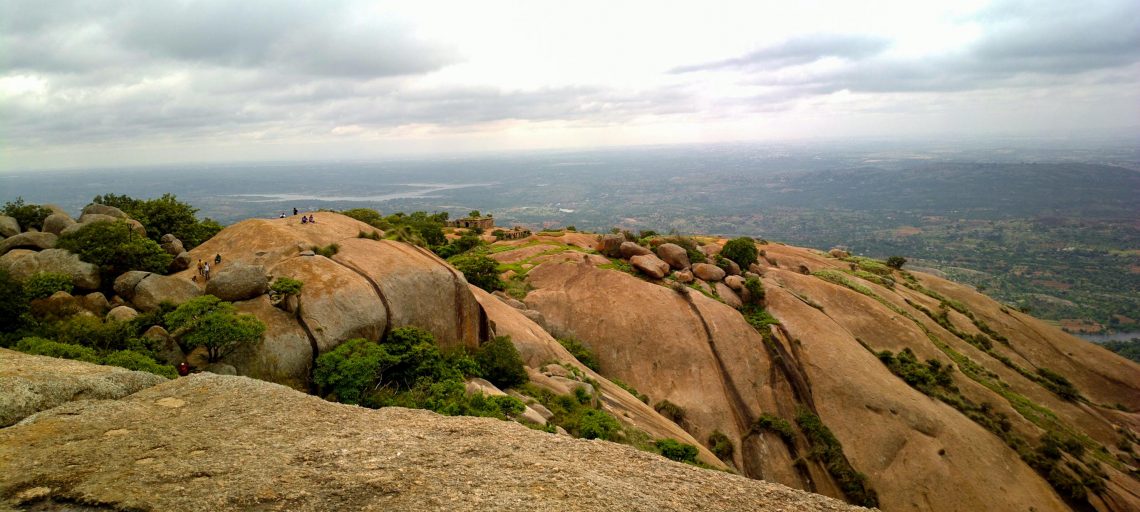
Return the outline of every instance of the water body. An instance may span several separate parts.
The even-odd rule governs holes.
[[[241,198],[249,202],[269,202],[310,200],[323,201],[341,201],[374,202],[386,201],[395,199],[422,198],[434,197],[429,194],[444,191],[475,187],[488,187],[494,185],[490,183],[454,184],[423,184],[410,183],[401,185],[420,189],[408,191],[374,195],[336,195],[292,193],[262,194],[231,194],[225,197]]]
[[[1140,338],[1140,331],[1124,331],[1122,332],[1116,332],[1101,334],[1078,334],[1077,336],[1088,341],[1096,343],[1104,343],[1110,341],[1128,341],[1134,338]]]

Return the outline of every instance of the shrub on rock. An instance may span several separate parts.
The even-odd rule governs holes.
[[[758,251],[752,238],[745,237],[741,237],[730,240],[726,243],[720,253],[720,255],[736,263],[742,268],[746,268],[753,263],[757,263]]]
[[[498,336],[481,346],[475,358],[480,368],[483,377],[500,388],[514,387],[525,383],[529,380],[520,355],[508,336]]]
[[[172,335],[178,342],[183,351],[187,353],[200,345],[206,348],[209,362],[216,362],[243,346],[254,344],[261,340],[266,328],[265,324],[252,315],[246,314],[238,314],[234,306],[213,296],[205,295],[189,300],[163,317],[168,328],[173,330]]]
[[[115,222],[99,222],[87,224],[74,232],[60,236],[56,246],[78,255],[82,260],[98,266],[104,283],[111,282],[119,275],[130,270],[142,270],[161,274],[166,272],[173,258],[165,252],[157,242],[134,233],[129,225],[123,221]]]

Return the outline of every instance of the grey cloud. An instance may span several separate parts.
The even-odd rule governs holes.
[[[10,50],[0,69],[61,73],[83,73],[102,68],[136,68],[140,66],[218,66],[234,68],[258,68],[309,74],[366,77],[396,76],[429,72],[458,61],[458,52],[418,39],[408,26],[362,14],[354,1],[304,2],[286,5],[270,0],[246,0],[239,2],[205,0],[193,2],[16,2],[5,7],[1,40]]]
[[[820,34],[793,38],[771,47],[764,48],[739,57],[718,61],[675,68],[670,72],[679,73],[725,69],[754,70],[774,69],[811,63],[827,57],[838,57],[850,60],[861,60],[880,53],[889,47],[889,41],[878,37],[863,35],[839,34]]]

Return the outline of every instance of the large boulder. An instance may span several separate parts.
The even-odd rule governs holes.
[[[138,311],[131,307],[123,305],[124,306],[117,306],[111,309],[106,315],[106,319],[112,321],[123,322],[131,320],[139,315]]]
[[[626,241],[624,236],[615,234],[607,234],[599,237],[595,249],[602,254],[609,257],[621,257],[621,253],[620,248],[622,243]]]
[[[119,398],[167,380],[157,375],[109,366],[103,366],[57,358],[31,355],[0,348],[0,428],[10,426],[37,412],[46,410],[73,400],[103,400]],[[4,440],[0,440],[0,446],[17,447]]]
[[[678,245],[670,243],[665,243],[657,247],[657,254],[659,258],[669,264],[672,269],[679,270],[684,270],[690,266],[690,261],[687,253],[685,249]]]
[[[739,309],[739,308],[743,307],[743,303],[739,295],[731,288],[721,281],[714,284],[714,289],[723,302],[728,306]]]
[[[182,242],[172,234],[165,234],[160,239],[160,245],[164,251],[173,256],[177,256],[181,253],[185,252],[185,248]]]
[[[206,294],[215,296],[226,301],[236,301],[249,299],[264,294],[268,289],[269,280],[263,267],[255,265],[239,264],[227,265],[212,276],[206,285]]]
[[[726,274],[724,270],[714,265],[706,263],[698,263],[691,266],[692,267],[693,274],[698,278],[705,281],[712,282],[722,281]]]
[[[739,265],[734,261],[727,259],[722,260],[725,262],[727,267],[726,272],[728,275],[735,276],[739,276],[741,273],[741,269]]]
[[[203,510],[224,512],[255,509],[312,511],[339,510],[623,510],[634,512],[685,510],[793,510],[835,512],[857,509],[838,500],[724,472],[702,470],[615,443],[580,440],[538,432],[511,423],[483,418],[441,416],[429,411],[389,407],[376,410],[333,403],[272,384],[240,377],[199,374],[170,381],[117,400],[97,400],[68,404],[0,432],[0,459],[6,462],[0,474],[0,510],[152,510],[176,512]]]
[[[76,297],[65,291],[58,291],[49,297],[32,300],[30,304],[30,308],[33,314],[39,317],[48,316],[60,318],[71,316],[83,311],[81,299]]]
[[[745,278],[737,275],[730,275],[725,277],[724,282],[729,288],[735,291],[740,291],[744,289]]]
[[[70,234],[78,231],[87,225],[102,222],[110,222],[125,221],[134,233],[143,236],[147,235],[145,227],[139,221],[128,218],[122,218],[108,215],[92,213],[82,215],[79,219],[77,223],[70,225],[63,229],[60,234],[63,235]]]
[[[622,242],[619,249],[622,258],[630,259],[635,256],[652,254],[649,249],[633,242]]]
[[[76,223],[67,213],[54,213],[45,218],[43,225],[43,231],[51,233],[59,236],[66,228]]]
[[[114,291],[128,300],[138,309],[145,312],[156,310],[162,302],[169,302],[177,305],[201,295],[201,290],[194,282],[174,276],[164,276],[148,272],[130,271],[118,277],[114,284]]]
[[[16,280],[23,281],[40,272],[51,272],[69,275],[72,279],[72,284],[77,288],[87,290],[94,290],[99,288],[101,282],[98,268],[94,265],[80,260],[78,256],[64,249],[47,249],[39,252],[19,252],[13,251],[0,257],[0,268],[5,268]]]
[[[0,236],[7,237],[11,237],[20,233],[21,231],[18,221],[14,218],[10,216],[0,215]]]
[[[184,251],[174,257],[170,265],[169,270],[172,272],[177,272],[188,269],[192,261],[189,253]]]
[[[630,262],[632,266],[653,279],[661,279],[669,272],[670,268],[669,264],[651,254],[638,255],[631,258]]]
[[[128,219],[129,217],[126,213],[116,207],[95,203],[93,203],[86,206],[81,213],[81,217],[91,214],[102,215],[108,216],[120,219]]]
[[[111,308],[110,303],[104,294],[100,292],[92,292],[82,297],[82,307],[88,311],[98,316],[104,316],[109,310]]]
[[[55,234],[43,232],[25,232],[10,237],[0,241],[0,256],[12,249],[19,248],[27,248],[41,250],[54,248],[58,238]]]
[[[691,270],[686,269],[686,270],[675,271],[673,274],[674,279],[678,282],[685,284],[691,283],[695,280]]]

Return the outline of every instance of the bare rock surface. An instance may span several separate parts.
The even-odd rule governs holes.
[[[623,236],[615,234],[607,234],[601,236],[598,240],[595,249],[602,254],[609,257],[621,257],[620,245],[625,242],[625,238]]]
[[[716,282],[722,280],[726,274],[724,270],[714,265],[706,263],[697,263],[692,266],[693,274],[700,279],[709,282]]]
[[[630,259],[631,265],[646,275],[654,279],[662,279],[669,271],[670,265],[652,254],[636,255]]]
[[[110,216],[120,219],[129,219],[128,215],[120,209],[112,206],[95,203],[90,203],[81,211],[81,217],[84,215],[94,214]]]
[[[213,295],[225,301],[234,301],[250,299],[267,292],[269,283],[265,270],[262,266],[242,264],[225,265],[213,275],[206,285],[205,294]]]
[[[195,282],[176,276],[165,276],[148,272],[130,271],[119,276],[114,283],[115,292],[127,299],[140,311],[148,312],[157,309],[162,302],[170,302],[177,305],[201,295],[201,291]]]
[[[119,398],[168,380],[154,374],[49,357],[31,355],[0,348],[0,427],[8,427],[33,414],[73,400],[94,400]],[[12,452],[6,456],[0,455],[0,466],[10,468]],[[19,450],[19,446],[7,445],[0,441],[0,453],[12,449]]]
[[[630,259],[635,256],[652,254],[652,252],[647,248],[637,244],[637,243],[625,241],[619,246],[621,257],[628,259]]]
[[[687,253],[685,249],[678,245],[670,243],[665,243],[657,247],[657,254],[661,259],[669,264],[674,270],[682,270],[690,267],[690,261]]]
[[[98,268],[94,265],[80,260],[79,256],[62,249],[47,249],[36,252],[11,251],[0,258],[0,268],[5,268],[15,279],[23,281],[40,272],[51,272],[69,275],[72,279],[72,283],[77,289],[94,290],[99,288],[101,280]]]
[[[54,248],[58,237],[52,233],[38,232],[27,232],[20,233],[0,241],[0,254],[3,254],[12,249],[21,248],[41,250]]]
[[[43,231],[58,235],[62,233],[64,229],[76,223],[68,214],[56,212],[50,215],[44,219],[43,226]]]
[[[635,511],[694,510],[857,510],[836,500],[730,474],[696,468],[613,443],[581,440],[535,431],[514,423],[484,418],[444,417],[425,411],[390,408],[374,410],[332,403],[279,386],[246,378],[201,374],[161,384],[116,401],[73,402],[41,414],[23,424],[0,431],[0,458],[6,470],[0,474],[0,493],[7,507],[22,508],[48,503],[77,503],[105,509],[197,510],[628,510]]]
[[[0,215],[0,236],[7,237],[11,237],[20,233],[21,231],[18,221],[14,218],[10,216]]]

